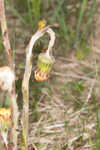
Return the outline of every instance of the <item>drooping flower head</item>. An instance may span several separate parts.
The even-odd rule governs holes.
[[[55,60],[53,56],[49,57],[45,54],[47,53],[41,53],[38,58],[37,66],[35,70],[35,79],[38,81],[43,81],[48,79],[50,71],[51,71],[52,67],[53,64]]]

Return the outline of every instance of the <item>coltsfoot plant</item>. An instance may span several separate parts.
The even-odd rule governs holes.
[[[29,43],[27,48],[26,49],[26,63],[24,76],[22,84],[23,101],[23,105],[22,120],[21,119],[22,125],[22,150],[27,150],[28,148],[28,133],[29,115],[28,117],[29,109],[29,81],[32,69],[32,50],[35,43],[35,42],[47,32],[50,36],[50,41],[48,47],[48,48],[45,54],[40,54],[39,59],[37,65],[37,69],[35,71],[35,79],[39,81],[42,81],[47,79],[51,69],[51,67],[54,61],[54,59],[52,55],[52,49],[54,45],[55,41],[55,34],[52,29],[48,26],[44,27],[44,25],[43,24],[43,28],[39,28],[35,34],[32,37]],[[38,68],[38,72],[37,70]]]
[[[8,31],[6,21],[4,5],[4,0],[0,0],[0,21],[2,34],[3,44],[5,49],[7,61],[7,65],[3,67],[0,68],[0,87],[3,91],[7,91],[9,95],[10,104],[9,108],[1,108],[0,125],[1,129],[0,133],[0,137],[3,148],[3,150],[17,150],[18,144],[18,124],[19,114],[17,102],[17,96],[15,88],[15,65],[14,60],[12,56],[12,52],[9,40]],[[35,71],[35,76],[36,80],[41,81],[43,81],[47,79],[51,70],[53,64],[55,60],[53,56],[52,57],[52,52],[55,41],[55,35],[54,31],[49,27],[51,26],[45,26],[45,21],[41,21],[39,24],[39,28],[33,36],[32,34],[31,40],[30,40],[28,45],[26,48],[26,60],[25,71],[22,83],[23,104],[23,105],[21,121],[22,128],[21,145],[21,150],[28,150],[28,143],[29,117],[29,82],[31,74],[32,68],[32,53],[33,47],[36,41],[46,33],[48,33],[50,37],[48,48],[45,53],[39,55],[38,63],[37,64],[37,68]],[[3,126],[4,128],[4,129],[10,127],[10,143],[8,140],[8,135],[6,129],[4,133]],[[12,146],[9,146],[9,142],[10,144]]]

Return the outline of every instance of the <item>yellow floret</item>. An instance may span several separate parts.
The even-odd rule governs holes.
[[[0,108],[0,130],[4,130],[5,128],[9,128],[11,125],[11,109],[9,108]]]
[[[41,29],[45,27],[47,22],[45,21],[47,20],[40,20],[38,23],[38,28]]]

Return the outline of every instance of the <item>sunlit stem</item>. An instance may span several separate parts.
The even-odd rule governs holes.
[[[2,35],[3,43],[5,50],[7,58],[7,64],[14,73],[14,65],[15,67],[13,60],[11,48],[9,39],[7,25],[6,21],[5,12],[4,1],[6,0],[0,0],[0,22]],[[11,105],[12,119],[12,124],[11,133],[10,140],[11,140],[10,142],[14,145],[13,148],[15,150],[17,150],[17,137],[18,121],[18,116],[19,116],[17,103],[16,100],[17,99],[15,89],[15,81],[14,79],[12,86],[11,85],[11,90],[9,92]]]
[[[46,31],[48,30],[49,26],[42,29],[43,30],[38,30],[32,37],[26,49],[26,63],[24,76],[22,84],[23,100],[23,105],[22,120],[22,150],[28,150],[28,130],[29,126],[28,128],[29,116],[29,81],[31,73],[32,67],[32,50],[35,43],[39,38],[43,36]]]
[[[50,28],[47,30],[47,32],[50,36],[50,40],[47,51],[46,50],[46,54],[49,58],[51,53],[52,55],[52,49],[54,45],[55,41],[55,35],[54,31]]]

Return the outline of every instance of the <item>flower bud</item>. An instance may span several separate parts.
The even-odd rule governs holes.
[[[41,20],[38,22],[38,27],[40,30],[44,28],[46,24],[47,23],[45,19]]]
[[[50,71],[51,71],[52,67],[53,64],[55,60],[53,56],[47,56],[46,53],[41,53],[38,58],[37,66],[35,70],[35,79],[38,81],[43,81],[48,79]]]

